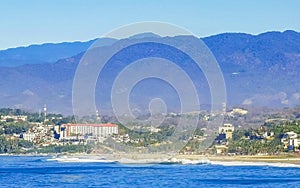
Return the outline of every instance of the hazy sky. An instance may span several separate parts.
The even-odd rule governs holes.
[[[40,43],[51,42],[74,41],[86,41],[100,36],[117,27],[127,24],[144,21],[160,21],[172,23],[181,26],[202,37],[225,32],[242,32],[254,34],[272,30],[281,31],[289,29],[300,31],[300,0],[180,0],[86,0],[0,0],[0,49],[5,49],[10,47],[23,46]]]

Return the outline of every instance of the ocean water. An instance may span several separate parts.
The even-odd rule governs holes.
[[[65,162],[54,160],[49,157],[5,156],[0,156],[0,187],[96,187],[190,187],[300,187],[300,167],[291,165],[269,165],[263,164],[255,165],[255,163],[224,163],[220,162],[209,164],[185,164],[123,164],[115,162]]]

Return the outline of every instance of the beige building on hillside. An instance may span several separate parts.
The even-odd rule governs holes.
[[[221,127],[219,127],[219,134],[224,134],[225,132],[226,136],[226,139],[232,139],[232,135],[234,130],[234,126],[231,124],[227,124],[229,123],[225,124]]]

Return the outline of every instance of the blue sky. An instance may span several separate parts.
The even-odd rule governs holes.
[[[202,37],[227,32],[242,32],[256,34],[268,31],[282,31],[290,29],[300,31],[300,1],[296,0],[186,0],[105,0],[28,0],[24,1],[18,0],[0,0],[0,49],[4,49],[12,47],[49,42],[76,41],[84,41],[96,38],[109,31],[117,27],[135,22],[150,21],[160,21],[167,22],[181,26]]]

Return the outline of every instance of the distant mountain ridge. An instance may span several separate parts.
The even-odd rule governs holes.
[[[97,39],[96,39],[85,42],[74,42],[52,43],[48,43],[37,45],[31,45],[27,47],[22,47],[12,48],[5,50],[0,50],[0,67],[14,67],[29,64],[37,64],[54,63],[59,60],[70,57],[82,52],[86,51]],[[102,46],[110,45],[116,41],[115,39],[107,38],[100,39]]]
[[[286,31],[284,32],[269,32],[256,35],[252,35],[240,33],[226,33],[207,37],[202,39],[212,52],[216,58],[223,72],[227,88],[229,105],[244,105],[280,107],[300,105],[300,33],[293,31]],[[0,51],[0,104],[4,106],[38,110],[46,102],[50,110],[68,114],[72,113],[72,83],[76,68],[83,53],[94,41],[87,42],[40,45],[32,47],[19,48]],[[103,43],[103,49],[121,42],[113,39],[109,40]],[[198,83],[199,90],[208,89],[202,83]],[[204,96],[202,102],[206,103],[209,96]],[[150,53],[142,48],[138,52],[143,53]],[[157,37],[147,33],[144,37]],[[169,37],[169,40],[175,40],[175,37]],[[136,40],[134,37],[125,40]],[[137,98],[137,103],[143,98]],[[174,57],[174,61],[178,57]],[[110,69],[114,70],[114,66]]]
[[[261,68],[269,68],[274,65],[279,63],[282,66],[287,66],[284,68],[290,68],[290,72],[293,65],[288,64],[293,62],[297,63],[300,59],[299,57],[300,49],[300,33],[289,30],[282,32],[269,32],[256,35],[233,33],[222,34],[209,37],[203,39],[206,44],[215,55],[219,63],[229,64],[251,68],[257,68],[256,65],[262,65]]]

